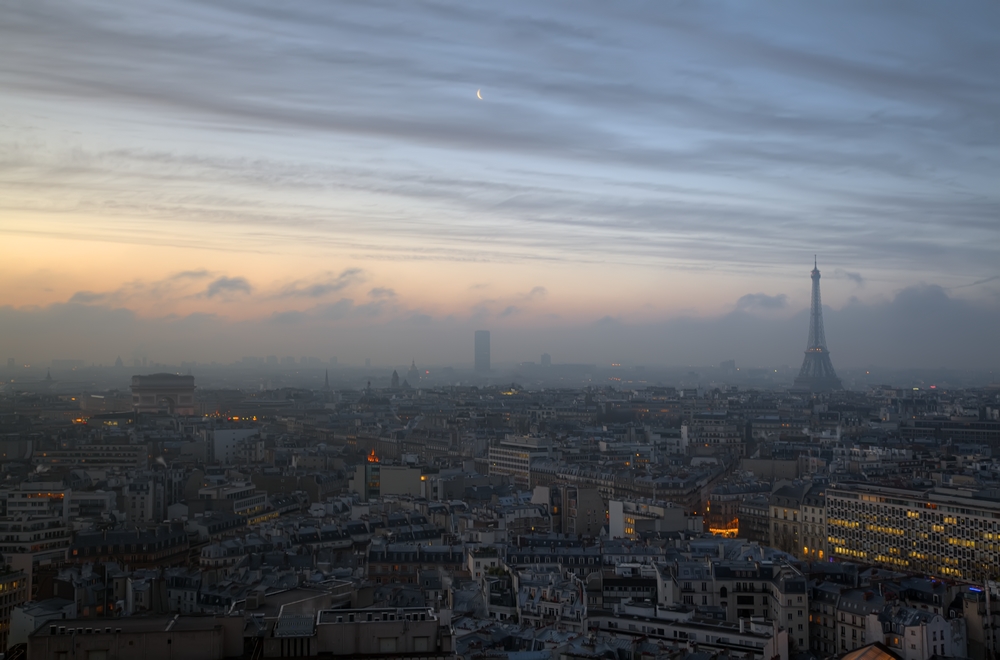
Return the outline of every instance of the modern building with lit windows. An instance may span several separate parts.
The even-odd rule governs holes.
[[[523,437],[509,437],[490,447],[488,454],[489,476],[508,476],[514,484],[523,488],[529,487],[531,463],[535,460],[550,457],[552,453],[552,442],[547,438],[521,436]]]
[[[996,566],[1000,563],[1000,493],[993,491],[974,491],[948,488],[908,489],[862,484],[840,484],[826,488],[828,542],[830,557],[876,565],[881,567],[978,582],[995,575]]]

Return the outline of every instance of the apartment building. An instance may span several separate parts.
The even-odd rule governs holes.
[[[531,503],[547,505],[553,532],[576,536],[598,536],[607,520],[607,507],[603,498],[598,490],[593,488],[582,488],[571,484],[555,483],[548,486],[535,486]]]
[[[418,584],[418,575],[424,571],[441,569],[454,572],[463,571],[467,565],[467,558],[464,546],[436,545],[423,546],[418,543],[388,543],[380,540],[372,543],[369,549],[368,562],[368,577],[377,584],[401,583],[406,584]]]
[[[995,494],[948,488],[906,489],[864,484],[839,484],[826,489],[828,541],[832,557],[933,576],[980,581],[986,576],[993,575],[1000,562],[1000,499]]]
[[[212,511],[230,511],[248,519],[249,523],[259,522],[258,518],[264,513],[267,506],[267,496],[265,491],[259,490],[251,481],[241,483],[229,483],[213,486],[201,487],[198,492],[198,497]]]
[[[71,537],[71,533],[65,520],[60,517],[20,517],[0,521],[0,554],[12,569],[23,571],[27,577],[27,588],[29,597],[33,597],[36,589],[39,568],[65,560]]]
[[[646,500],[626,501],[616,499],[608,502],[608,528],[610,537],[637,540],[643,533],[660,532],[673,532],[684,531],[700,533],[704,527],[702,517],[689,515],[687,510],[678,503]]]
[[[555,566],[540,566],[514,572],[514,585],[517,601],[517,613],[519,621],[536,628],[540,628],[551,625],[563,630],[580,633],[584,632],[587,622],[587,606],[583,582],[571,572],[562,570]]]
[[[802,550],[798,557],[806,561],[824,561],[829,557],[827,538],[825,493],[825,486],[816,484],[805,492],[799,508],[802,520],[801,531]]]
[[[497,444],[489,447],[488,458],[489,476],[508,476],[512,483],[523,488],[528,488],[531,480],[531,461],[550,457],[552,453],[552,441],[546,438],[528,437],[508,437]]]
[[[809,602],[806,577],[795,567],[779,561],[680,560],[663,569],[667,574],[661,574],[660,604],[665,606],[674,604],[705,607],[718,607],[724,610],[727,621],[734,622],[756,618],[773,622],[789,633],[789,640],[800,650],[808,649],[808,628]]]
[[[588,627],[604,635],[608,635],[633,643],[646,640],[672,645],[679,650],[687,650],[695,646],[709,654],[720,654],[752,660],[787,660],[789,656],[789,635],[777,622],[760,620],[722,621],[695,616],[693,608],[630,605],[626,604],[618,607],[616,611],[598,610],[588,612]]]
[[[738,530],[737,537],[753,542],[757,542],[765,545],[769,543],[771,526],[770,517],[769,494],[747,498],[738,504]]]
[[[799,482],[780,487],[771,494],[769,502],[770,516],[769,545],[793,555],[800,560],[823,561],[828,555],[826,536],[825,485],[811,482]]]
[[[182,523],[171,523],[147,527],[124,526],[120,528],[111,530],[80,532],[68,550],[68,560],[74,564],[112,561],[138,568],[148,568],[181,565],[188,561],[189,547],[189,538]]]
[[[60,449],[37,451],[32,455],[32,464],[52,467],[63,466],[74,466],[95,468],[147,469],[149,460],[148,451],[146,445],[88,445],[70,449]]]
[[[405,658],[420,658],[424,660],[443,660],[454,657],[450,628],[429,608],[384,608],[321,610],[314,616],[295,616],[281,615],[263,640],[262,657],[327,656],[341,656],[394,659]]]
[[[8,640],[13,610],[20,606],[28,600],[28,583],[27,576],[22,570],[7,570],[0,575],[0,649],[5,651],[8,647]]]
[[[67,521],[69,517],[69,497],[72,491],[65,487],[61,481],[53,482],[25,481],[13,488],[0,491],[0,498],[3,502],[3,516],[8,517],[21,517],[25,516],[46,517],[60,517]]]
[[[693,414],[688,430],[689,446],[697,453],[729,453],[735,456],[742,457],[745,453],[745,431],[742,423],[738,418],[731,416],[726,412],[699,412]]]
[[[868,638],[882,642],[905,660],[922,660],[933,657],[967,657],[966,622],[961,618],[947,620],[942,615],[915,608],[897,605],[887,605],[879,612],[869,614],[866,620]]]

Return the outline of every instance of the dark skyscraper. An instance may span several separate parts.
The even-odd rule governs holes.
[[[491,368],[490,349],[490,332],[483,330],[475,331],[475,371],[483,373],[489,372]]]
[[[817,392],[842,389],[841,383],[834,370],[826,343],[822,315],[822,307],[820,293],[820,272],[814,261],[814,269],[811,274],[812,282],[812,294],[809,335],[803,363],[799,374],[794,383],[795,388]]]

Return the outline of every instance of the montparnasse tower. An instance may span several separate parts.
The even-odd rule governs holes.
[[[806,390],[813,392],[822,392],[842,389],[841,382],[834,370],[826,344],[822,313],[822,306],[820,292],[820,272],[814,259],[814,268],[811,274],[812,284],[812,295],[809,332],[804,360],[799,374],[794,382],[795,389]]]

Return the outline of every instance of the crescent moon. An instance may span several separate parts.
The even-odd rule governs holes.
[[[479,91],[478,89],[476,94],[478,99],[482,100],[481,92],[481,88]]]

